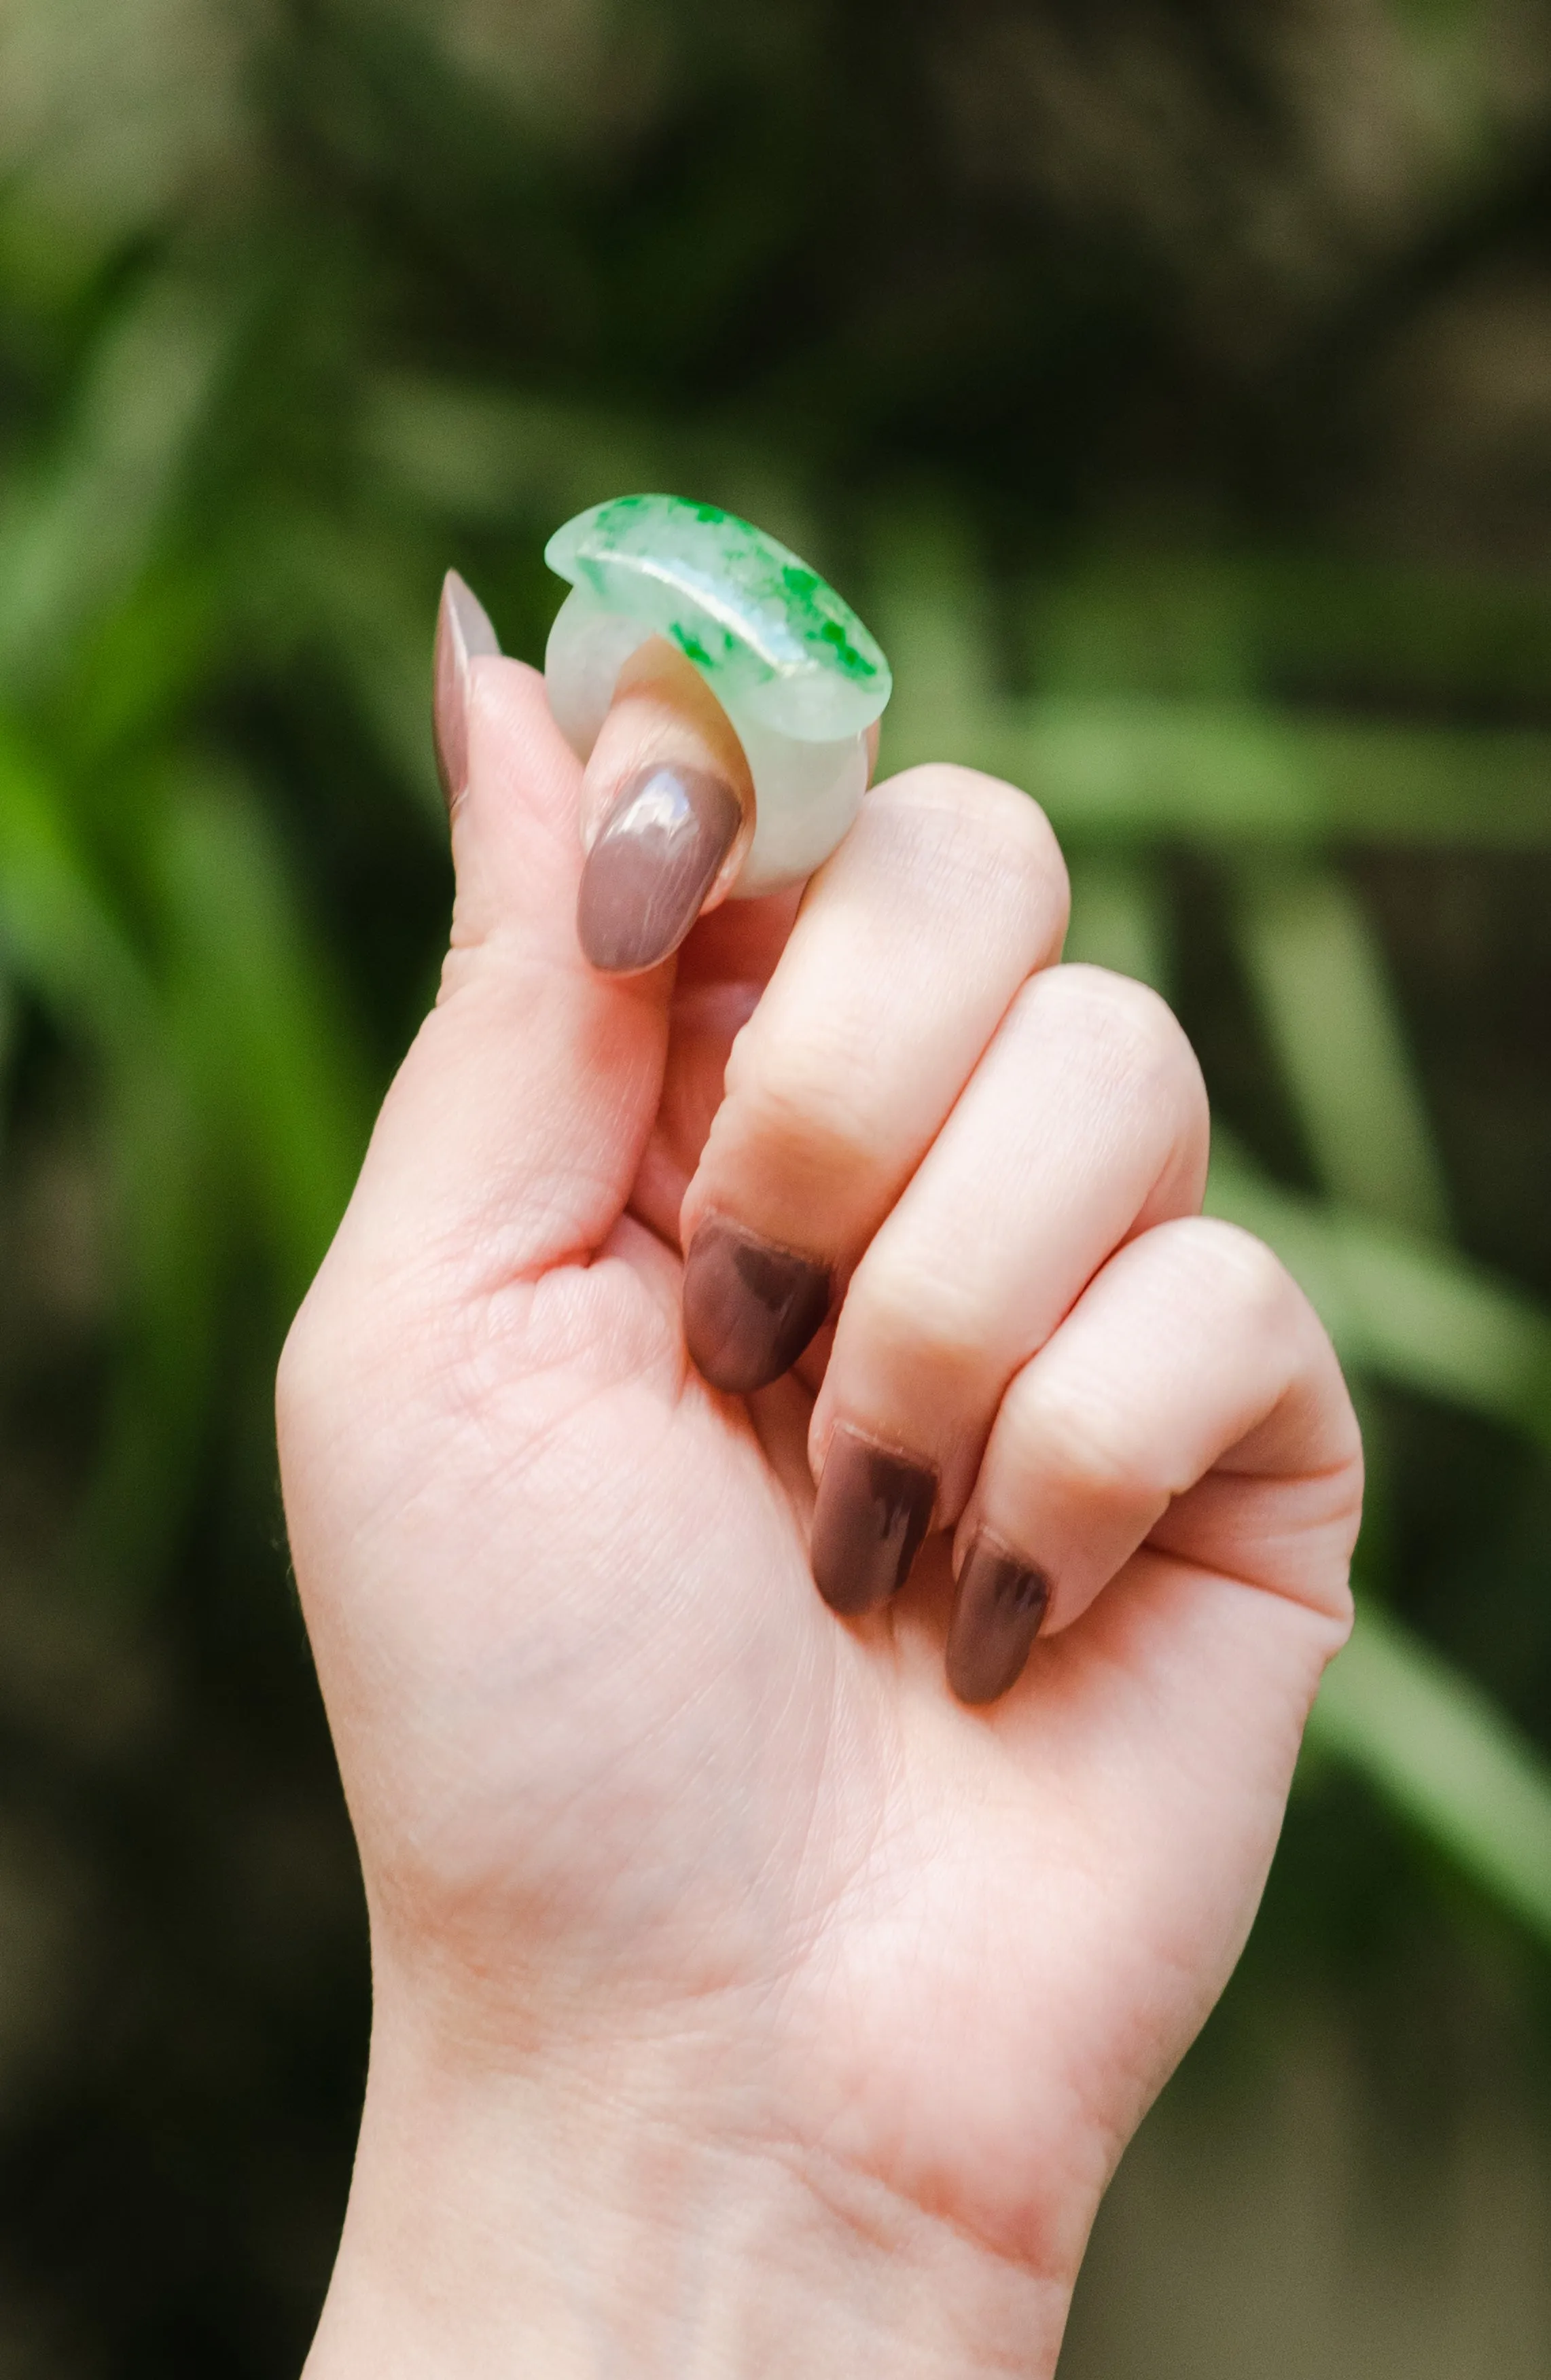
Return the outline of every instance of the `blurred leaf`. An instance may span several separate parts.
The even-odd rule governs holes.
[[[431,660],[434,631],[436,579],[427,563],[422,597],[414,582],[415,550],[331,519],[322,513],[274,508],[249,545],[250,581],[240,600],[249,618],[261,617],[270,650],[283,655],[299,645],[322,651],[334,662],[397,782],[414,796],[424,820],[444,834],[446,813],[434,766],[430,711]]]
[[[419,511],[479,524],[541,519],[553,510],[556,520],[612,494],[655,482],[666,460],[667,433],[585,404],[562,405],[408,373],[376,378],[362,396],[362,446],[373,468]]]
[[[129,748],[147,746],[184,726],[189,711],[206,693],[220,627],[216,614],[218,590],[204,573],[187,567],[152,569],[76,646],[67,693],[50,722],[69,759],[74,785],[98,790],[104,801],[116,797],[103,783],[104,772]]]
[[[1551,1765],[1514,1728],[1490,1698],[1385,1612],[1363,1603],[1349,1644],[1327,1671],[1308,1728],[1313,1749],[1336,1755],[1364,1776],[1388,1803],[1551,1949]]]
[[[147,1052],[144,1065],[118,1068],[109,1111],[111,1170],[118,1193],[118,1269],[125,1278],[122,1309],[98,1463],[76,1527],[75,1567],[99,1591],[153,1593],[186,1517],[209,1422],[208,1390],[216,1366],[221,1314],[220,1263],[227,1234],[198,1125],[179,1083],[161,1055]]]
[[[275,832],[254,794],[229,774],[189,774],[177,789],[163,855],[162,881],[171,941],[170,997],[178,1039],[226,1158],[221,1195],[252,1210],[276,1263],[281,1301],[287,1308],[299,1300],[328,1245],[351,1191],[369,1133],[374,1088],[336,978],[303,919]]]
[[[1326,700],[1351,695],[1367,710],[1380,689],[1393,707],[1421,703],[1431,716],[1445,703],[1465,708],[1518,706],[1538,714],[1551,673],[1551,604],[1541,575],[1468,566],[1411,566],[1361,553],[1145,544],[1081,552],[1059,571],[1042,570],[1020,625],[1034,678],[1047,695],[1096,700],[1143,697],[1240,702],[1273,688],[1283,697],[1318,686]]]
[[[66,822],[64,799],[19,740],[0,726],[0,929],[8,966],[37,991],[68,1034],[82,1036],[109,1062],[139,1065],[157,1046],[157,1024],[153,989],[77,848]]]
[[[1258,677],[1258,619],[1253,589],[1229,557],[1145,549],[1084,559],[1037,589],[1028,625],[1029,656],[1034,677],[1044,695],[1088,699],[1142,695],[1233,701],[1252,692]]]
[[[1344,1204],[1423,1235],[1442,1235],[1447,1228],[1447,1196],[1420,1090],[1373,930],[1352,889],[1332,870],[1287,864],[1242,866],[1237,875],[1238,915],[1245,962],[1324,1184]]]
[[[1338,696],[1347,686],[1368,700],[1376,684],[1395,700],[1421,700],[1433,712],[1442,701],[1467,706],[1517,704],[1539,710],[1551,672],[1551,604],[1538,573],[1517,576],[1462,565],[1411,568],[1355,555],[1335,557],[1309,552],[1252,556],[1223,565],[1235,599],[1252,621],[1263,682],[1318,684]]]
[[[1171,972],[1166,907],[1154,866],[1145,854],[1100,853],[1075,855],[1069,863],[1072,900],[1071,921],[1064,954],[1068,961],[1095,965],[1147,983],[1166,997]]]
[[[929,493],[919,493],[908,504],[896,504],[877,516],[868,552],[873,622],[889,656],[896,686],[881,727],[880,768],[887,773],[926,759],[961,759],[998,709],[993,608],[964,523],[952,507]]]
[[[1023,784],[1039,798],[1062,833],[1082,843],[1186,838],[1227,851],[1261,845],[1290,848],[1374,840],[1407,845],[1541,850],[1551,848],[1551,737],[1530,730],[1462,731],[1283,713],[1252,706],[1130,698],[1051,698],[988,706],[971,723],[958,758]],[[912,722],[910,735],[898,737],[892,766],[935,755],[936,722]]]
[[[1255,1232],[1276,1249],[1319,1311],[1345,1363],[1372,1371],[1411,1390],[1447,1401],[1551,1446],[1551,1318],[1527,1295],[1465,1258],[1343,1209],[1301,1197],[1259,1175],[1221,1129],[1215,1137],[1206,1208]]]
[[[379,373],[364,388],[359,418],[363,457],[399,501],[418,515],[487,529],[495,525],[540,531],[539,542],[569,514],[617,493],[655,487],[703,496],[758,522],[816,563],[823,559],[812,519],[791,475],[763,445],[717,425],[626,414],[584,402],[517,395],[507,390],[482,389],[426,373]]]
[[[1281,710],[1227,694],[1252,669],[1240,618],[1208,566],[1193,565],[1178,586],[1166,577],[1145,606],[1145,586],[1106,589],[1105,600],[1068,606],[1063,625],[1035,632],[1033,667],[1046,690],[1032,700],[996,698],[994,625],[984,614],[980,572],[952,528],[940,522],[911,532],[898,525],[879,543],[877,623],[899,685],[885,725],[889,765],[895,769],[946,753],[1023,785],[1044,805],[1060,832],[1081,842],[1190,837],[1219,848],[1305,846],[1369,839],[1533,848],[1551,847],[1551,737],[1530,730],[1465,731]],[[1542,638],[1551,655],[1551,607],[1542,603]],[[1146,689],[1148,680],[1191,689],[1164,696]]]
[[[92,1057],[104,1107],[109,1171],[114,1184],[123,1310],[98,1474],[79,1530],[116,1583],[152,1576],[183,1509],[214,1329],[210,1208],[201,1193],[196,1141],[150,980],[114,922],[74,847],[46,780],[14,742],[0,741],[0,951],[8,971],[33,990],[67,1040]]]
[[[146,283],[133,305],[112,320],[76,407],[74,421],[58,452],[22,484],[12,486],[0,516],[0,680],[12,689],[59,675],[69,665],[72,640],[145,568],[214,393],[234,330],[229,293],[223,301],[205,281],[176,269]]]
[[[3,1113],[5,1088],[16,1045],[18,1020],[17,999],[13,984],[0,972],[0,1113]]]

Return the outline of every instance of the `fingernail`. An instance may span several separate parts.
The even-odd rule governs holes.
[[[468,680],[470,662],[478,655],[498,655],[501,648],[487,614],[458,573],[450,570],[445,578],[438,613],[434,662],[434,736],[437,771],[449,812],[466,788],[468,770]]]
[[[938,1484],[934,1469],[883,1448],[844,1424],[833,1434],[819,1485],[811,1541],[811,1562],[814,1580],[826,1602],[837,1611],[849,1615],[865,1611],[886,1600],[903,1585],[929,1525]]]
[[[714,1387],[744,1395],[782,1377],[807,1346],[827,1314],[831,1290],[828,1269],[794,1252],[780,1249],[721,1219],[712,1219],[696,1230],[686,1258],[683,1295],[684,1324],[690,1354],[703,1377]]]
[[[1020,1675],[1047,1609],[1051,1589],[1046,1574],[1013,1553],[988,1533],[983,1531],[973,1541],[959,1575],[946,1648],[946,1678],[956,1696],[969,1705],[988,1704],[1006,1693]]]
[[[641,769],[625,783],[583,864],[578,904],[578,931],[584,953],[594,968],[616,973],[636,972],[657,965],[677,948],[690,929],[741,826],[741,809],[730,786],[717,776],[698,769],[662,764]]]

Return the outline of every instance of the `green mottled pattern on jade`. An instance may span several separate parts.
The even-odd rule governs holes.
[[[795,695],[801,681],[822,681],[843,706],[846,728],[855,733],[881,714],[892,688],[887,662],[862,622],[825,581],[781,542],[722,508],[668,495],[646,494],[617,498],[580,515],[556,532],[546,548],[546,560],[556,573],[590,593],[603,610],[647,619],[710,678],[725,677],[730,688],[784,680]],[[801,735],[804,724],[794,715],[789,730]]]

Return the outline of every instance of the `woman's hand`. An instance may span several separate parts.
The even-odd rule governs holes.
[[[468,706],[453,830],[458,895],[442,991],[385,1104],[352,1207],[292,1334],[281,1372],[281,1451],[294,1559],[366,1875],[377,2002],[361,2154],[313,2375],[769,2374],[1049,2373],[1090,2220],[1121,2148],[1223,1986],[1254,1913],[1319,1672],[1344,1639],[1362,1470],[1357,1432],[1329,1345],[1301,1295],[1261,1245],[1198,1214],[1208,1131],[1199,1071],[1169,1012],[1136,984],[1058,961],[1067,900],[1061,858],[1037,808],[1006,785],[944,765],[885,783],[800,903],[729,904],[701,921],[677,961],[624,979],[593,972],[577,944],[580,775],[532,671],[489,656],[456,673]],[[610,749],[701,763],[700,729],[666,674],[616,714]],[[839,1317],[782,1371],[827,1305]]]

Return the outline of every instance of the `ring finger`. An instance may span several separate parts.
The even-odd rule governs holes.
[[[929,1524],[952,1525],[968,1500],[1003,1391],[1048,1338],[1114,1250],[1141,1231],[1198,1208],[1204,1180],[1209,1120],[1199,1069],[1183,1033],[1164,1003],[1142,986],[1088,966],[1049,969],[1024,985],[934,1146],[855,1269],[811,1427],[810,1453],[819,1484],[811,1550],[815,1582],[836,1609],[857,1613],[883,1601],[901,1585]]]

